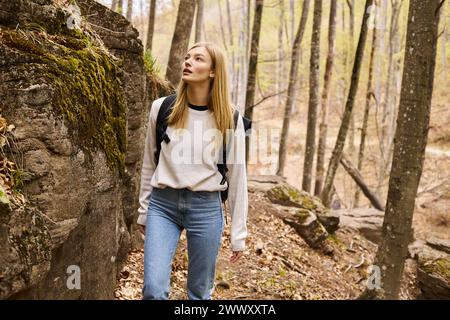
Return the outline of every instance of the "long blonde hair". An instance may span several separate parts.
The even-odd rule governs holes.
[[[213,43],[205,42],[197,42],[188,51],[197,47],[204,47],[208,52],[212,60],[212,69],[216,72],[210,83],[210,89],[208,97],[208,107],[213,112],[217,127],[222,134],[224,140],[226,136],[227,129],[234,129],[234,125],[233,116],[234,108],[231,104],[229,93],[227,72],[225,58],[222,50]],[[188,114],[188,109],[187,88],[188,84],[181,79],[177,89],[177,97],[173,108],[168,118],[168,124],[177,128],[185,128],[186,121]]]

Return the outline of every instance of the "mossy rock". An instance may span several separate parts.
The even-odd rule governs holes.
[[[432,258],[419,254],[417,273],[418,285],[421,291],[421,297],[427,299],[444,299],[446,300],[450,298],[450,261],[448,257],[449,256]]]
[[[124,166],[126,147],[126,108],[124,94],[121,82],[121,70],[119,62],[104,49],[90,36],[79,30],[66,30],[61,34],[50,35],[44,28],[5,30],[0,35],[0,43],[13,49],[21,54],[32,58],[33,63],[24,64],[20,66],[23,72],[34,75],[41,81],[49,85],[53,89],[53,111],[55,115],[66,123],[74,142],[86,155],[90,159],[97,149],[103,150],[106,156],[108,166],[111,170],[118,168],[120,173],[124,173]]]
[[[274,187],[267,191],[267,195],[270,200],[275,203],[303,208],[309,210],[316,212],[322,213],[326,211],[326,209],[321,202],[319,198],[315,197],[304,191],[298,189],[287,184],[283,184]]]
[[[310,211],[306,209],[300,208],[295,211],[294,215],[299,223],[304,223],[307,219],[311,217],[312,214],[311,211]]]
[[[446,258],[437,258],[439,259],[425,261],[421,261],[420,267],[425,271],[430,274],[433,274],[443,278],[446,281],[450,284],[450,260]]]

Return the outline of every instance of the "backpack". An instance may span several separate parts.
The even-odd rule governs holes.
[[[167,121],[168,117],[170,114],[174,104],[176,100],[176,94],[173,94],[166,97],[163,101],[157,116],[156,127],[156,143],[155,160],[155,164],[158,165],[162,142],[170,143],[170,139],[166,132],[168,124]],[[226,163],[226,146],[225,141],[222,148],[223,163],[217,163],[218,171],[222,174],[222,179],[220,183],[222,185],[227,181],[226,172],[228,171]],[[245,132],[251,129],[252,121],[242,116],[243,120],[244,128]],[[228,196],[228,189],[221,191],[221,199],[223,204],[227,200]],[[237,122],[239,118],[239,111],[235,110],[233,116],[235,128],[237,127]]]

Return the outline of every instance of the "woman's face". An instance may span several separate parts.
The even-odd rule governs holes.
[[[203,47],[196,47],[187,52],[184,59],[182,74],[182,79],[187,83],[195,83],[208,82],[213,79],[215,71],[211,70],[212,64],[212,60],[207,50]]]

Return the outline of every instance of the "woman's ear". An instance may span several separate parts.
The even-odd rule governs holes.
[[[210,77],[213,78],[214,78],[215,74],[215,72],[213,71],[210,72]]]

